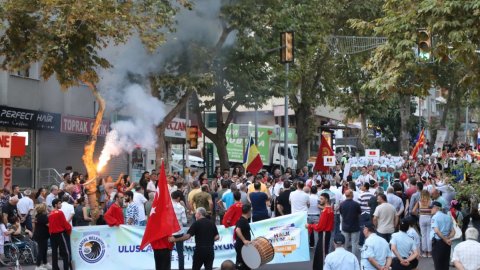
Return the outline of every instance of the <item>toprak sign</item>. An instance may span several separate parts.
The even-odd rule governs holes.
[[[63,133],[79,134],[84,135],[90,135],[94,125],[95,119],[71,116],[61,116],[61,127],[60,131]],[[98,132],[98,136],[106,136],[110,128],[110,122],[103,120],[101,124],[100,123],[100,128]]]

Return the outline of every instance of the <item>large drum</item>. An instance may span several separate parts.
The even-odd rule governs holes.
[[[243,246],[241,251],[243,260],[248,267],[252,269],[256,269],[263,265],[264,265],[273,260],[274,256],[274,248],[272,244],[271,244],[269,240],[263,237],[259,237],[255,239],[248,245]]]

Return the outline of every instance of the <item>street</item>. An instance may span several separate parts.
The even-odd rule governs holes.
[[[288,270],[292,269],[301,270],[306,270],[311,268],[311,262],[305,262],[301,263],[290,263],[286,264],[270,265],[264,266],[258,269],[271,270]],[[427,270],[434,269],[433,264],[433,260],[430,258],[421,258],[420,261],[419,265],[418,270]],[[27,270],[34,270],[36,266],[23,266],[22,269]],[[63,269],[62,265],[63,264],[59,263],[60,269]],[[0,269],[7,269],[9,268],[3,267]],[[451,267],[451,269],[455,269],[453,268]]]

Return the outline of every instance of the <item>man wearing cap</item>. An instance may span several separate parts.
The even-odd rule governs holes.
[[[18,212],[20,216],[21,224],[21,226],[26,228],[31,231],[33,231],[32,221],[31,216],[31,212],[33,211],[34,207],[34,203],[32,199],[30,197],[31,193],[31,189],[26,189],[24,192],[24,196],[20,199],[17,205]]]
[[[455,231],[453,228],[453,223],[451,218],[446,214],[441,211],[442,207],[441,203],[435,200],[432,204],[432,211],[431,228],[432,228],[430,236],[432,240],[432,254],[434,265],[436,270],[449,270],[449,261],[450,257],[452,240],[450,239],[455,235]]]
[[[454,249],[452,258],[452,262],[457,269],[474,270],[480,269],[480,255],[479,257],[480,244],[478,241],[479,231],[472,227],[465,230],[465,235],[466,241],[458,244]]]
[[[418,260],[417,258],[419,255],[418,249],[415,242],[407,233],[409,228],[409,224],[406,219],[402,219],[400,223],[400,231],[393,234],[390,241],[392,253],[392,270],[408,270],[415,269],[418,265]]]
[[[361,260],[362,270],[380,270],[378,269],[386,270],[390,267],[392,259],[389,245],[387,241],[383,238],[378,236],[375,232],[375,228],[373,223],[367,223],[363,229],[363,234],[365,235],[366,239],[361,252]]]
[[[344,246],[345,242],[345,236],[339,233],[335,235],[334,240],[335,251],[327,255],[325,259],[324,270],[360,270],[359,263],[357,257],[349,251],[345,250]]]

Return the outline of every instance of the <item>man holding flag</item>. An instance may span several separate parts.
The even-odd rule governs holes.
[[[169,241],[169,237],[180,230],[180,227],[176,217],[168,189],[166,176],[163,159],[162,161],[159,179],[149,219],[148,220],[140,248],[142,251],[149,243],[154,251],[155,267],[156,270],[171,270],[171,253],[174,244]]]

